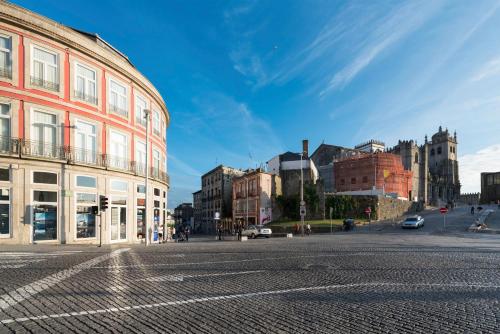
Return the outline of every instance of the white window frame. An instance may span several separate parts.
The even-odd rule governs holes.
[[[141,95],[136,93],[135,97],[135,101],[134,105],[135,109],[135,123],[136,123],[145,128],[146,126],[145,112],[143,111],[148,109],[148,103],[146,99]],[[144,108],[139,107],[139,102],[143,102]]]
[[[108,103],[110,111],[121,116],[128,118],[129,114],[129,108],[128,103],[129,105],[128,96],[128,86],[122,82],[118,80],[111,78],[109,80],[109,90]],[[111,96],[113,93],[117,94],[117,102],[119,97],[124,97],[125,99],[125,108],[121,111],[125,112],[125,115],[121,113],[118,105],[114,106],[116,105],[111,104]],[[122,87],[125,88],[125,93],[123,96],[120,92],[112,90],[112,83],[113,83]]]
[[[98,89],[97,80],[97,71],[90,67],[79,62],[75,62],[74,69],[75,74],[74,77],[74,86],[75,98],[87,102],[97,105],[98,100],[97,99],[97,93]],[[78,65],[88,70],[93,72],[95,76],[94,80],[87,78],[78,74]],[[77,95],[78,87],[77,83],[78,81],[78,77],[81,77],[84,81],[84,89],[83,93],[83,97]],[[94,82],[94,91],[91,95],[88,91],[88,82]],[[90,97],[91,101],[86,97]]]
[[[109,131],[108,146],[108,151],[112,156],[123,159],[127,164],[129,160],[130,156],[130,148],[129,137],[127,133],[115,130],[116,129],[110,129]],[[114,153],[112,151],[112,143],[113,143],[111,139],[113,133],[117,134],[126,138],[125,149],[126,156],[124,157],[119,157]],[[123,169],[127,169],[125,168],[121,168],[126,166],[121,166],[111,165],[111,167]]]
[[[10,79],[12,76],[12,64],[13,60],[12,57],[13,49],[12,51],[13,45],[13,40],[12,36],[7,35],[3,34],[0,34],[0,37],[5,38],[10,40],[10,49],[0,47],[0,51],[7,53],[8,61],[8,68],[4,69],[9,71],[9,75],[8,78]]]
[[[135,156],[135,160],[138,165],[142,165],[141,164],[144,166],[138,166],[138,167],[143,169],[144,173],[145,171],[146,165],[147,147],[146,142],[141,140],[137,139],[135,145],[135,153],[134,151]],[[138,160],[139,152],[143,152],[145,156],[144,157],[144,161],[140,161]],[[139,148],[142,144],[144,148],[144,151],[140,150],[139,149]]]
[[[161,136],[161,131],[160,126],[161,128],[160,121],[160,114],[157,110],[153,110],[153,115],[152,119],[153,127],[153,133],[158,136]]]
[[[97,229],[98,225],[97,222],[97,218],[95,221],[95,236],[93,237],[79,238],[77,232],[77,214],[78,216],[77,207],[80,206],[90,207],[93,206],[98,206],[99,204],[99,197],[97,193],[98,192],[93,192],[77,191],[76,193],[75,191],[74,201],[75,209],[74,214],[75,219],[74,238],[76,240],[95,240],[97,237]],[[96,201],[93,205],[89,203],[78,203],[78,194],[84,194],[95,195]],[[81,188],[91,189],[93,188],[83,187]],[[80,176],[87,176],[85,175],[77,175]]]
[[[43,240],[35,241],[38,243],[50,243],[59,242],[60,240],[61,213],[59,204],[60,202],[59,195],[60,197],[60,192],[55,188],[44,189],[44,188],[35,187],[31,189],[30,221],[30,242],[34,244],[34,225],[33,227],[34,219],[33,210],[34,206],[38,204],[43,205],[55,205],[57,211],[56,217],[57,221],[56,225],[57,231],[57,238],[52,240]],[[56,202],[36,202],[35,204],[34,197],[34,192],[37,191],[56,192]]]
[[[109,199],[109,237],[110,243],[116,243],[123,242],[128,240],[129,226],[129,217],[130,219],[128,212],[129,204],[129,200],[128,196],[120,195],[111,195]],[[112,207],[116,207],[120,208],[125,207],[126,221],[126,225],[125,238],[123,239],[120,238],[120,226],[118,226],[118,239],[116,240],[112,240],[111,236],[112,230],[111,226],[112,220],[112,215],[111,213]],[[124,205],[112,204],[113,200],[116,199],[122,199],[125,198],[126,202],[126,204]],[[134,203],[133,202],[134,208],[136,203]]]
[[[166,139],[166,122],[164,118],[162,116],[162,125],[161,130],[162,132],[161,136],[164,143],[165,141],[165,144],[167,140]]]
[[[97,137],[98,129],[97,124],[92,122],[88,122],[87,120],[77,119],[75,121],[75,127],[76,125],[74,137],[75,144],[75,148],[85,150],[85,152],[88,151],[87,148],[78,148],[76,145],[78,133],[82,133],[86,136],[93,137],[94,141],[93,156],[90,157],[90,162],[89,159],[85,159],[84,163],[85,162],[96,163],[97,159],[97,146],[98,148]],[[79,130],[78,125],[79,123],[92,126],[94,127],[95,132],[94,134],[88,133],[84,131]]]
[[[124,193],[128,193],[129,189],[129,183],[128,181],[124,181],[119,179],[110,179],[109,184],[109,188],[111,192]],[[127,185],[127,189],[125,190],[116,190],[112,188],[112,184],[115,180],[115,182],[125,183]],[[122,196],[124,195],[119,195]]]
[[[35,77],[34,72],[34,68],[35,68],[34,64],[35,60],[41,62],[43,65],[43,78],[39,78],[37,79],[41,79],[45,82],[49,82],[47,79],[47,74],[46,67],[49,66],[55,66],[53,65],[41,60],[35,59],[34,54],[34,50],[37,49],[56,56],[56,66],[55,64],[56,72],[55,76],[56,80],[57,81],[52,83],[59,85],[57,91],[59,91],[60,77],[59,79],[60,73],[60,58],[58,53],[49,49],[45,48],[41,46],[32,44],[30,49],[31,53],[31,64],[30,73],[31,77]]]
[[[98,187],[97,181],[97,177],[89,175],[80,174],[76,174],[74,179],[75,181],[74,186],[75,184],[75,188],[80,188],[88,190],[89,189],[97,189]],[[96,185],[96,187],[92,187],[80,186],[78,184],[78,177],[87,177],[95,179]],[[86,192],[84,191],[79,191],[82,192]]]
[[[59,122],[59,114],[55,112],[49,111],[41,108],[33,107],[32,109],[31,107],[30,118],[30,139],[38,141],[38,139],[33,139],[34,127],[33,128],[35,116],[36,111],[37,112],[44,113],[54,115],[55,117],[55,125],[43,123],[54,128],[55,130],[55,142],[51,144],[56,148],[60,145],[60,131],[58,126]],[[46,144],[49,144],[44,141],[42,141]]]
[[[59,173],[53,171],[39,170],[33,170],[31,174],[31,182],[32,184],[49,186],[56,187],[59,185]],[[36,173],[37,172],[44,173],[55,174],[56,176],[56,184],[42,183],[35,183],[34,178],[34,173]]]
[[[9,120],[9,128],[7,136],[3,136],[9,138],[11,137],[12,129],[12,105],[13,104],[9,103],[0,102],[0,105],[4,105],[8,106],[9,113],[8,116],[3,116],[5,115],[0,114],[0,118]],[[1,133],[0,136],[1,137],[2,137]]]
[[[153,148],[152,160],[152,164],[153,168],[156,168],[155,161],[156,160],[158,161],[158,171],[160,170],[161,166],[161,154],[159,149]],[[155,154],[157,154],[157,159],[156,159]]]
[[[8,204],[9,206],[9,223],[8,221],[9,227],[9,233],[0,233],[0,238],[11,238],[12,236],[12,215],[13,211],[12,200],[12,188],[7,186],[4,186],[0,185],[0,191],[4,190],[4,189],[9,191],[9,199],[8,201],[2,200],[0,200],[0,204]],[[6,181],[1,181],[4,182],[8,182]]]

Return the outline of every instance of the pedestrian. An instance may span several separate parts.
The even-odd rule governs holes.
[[[309,224],[307,224],[306,229],[306,234],[309,236],[311,232],[311,225]]]
[[[188,243],[189,238],[190,230],[188,226],[185,230],[186,243],[187,241]]]
[[[242,233],[242,228],[241,221],[238,225],[238,241],[241,241]]]
[[[475,210],[474,206],[471,206],[471,214],[474,215],[474,210]]]
[[[220,224],[219,224],[217,228],[218,238],[219,242],[220,241],[222,240],[222,228]]]

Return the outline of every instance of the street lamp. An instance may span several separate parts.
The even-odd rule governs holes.
[[[148,195],[149,191],[148,190],[149,168],[148,164],[149,158],[149,123],[150,119],[151,111],[147,109],[144,109],[144,117],[146,121],[146,139],[145,172],[145,211],[144,218],[145,222],[144,226],[146,230],[145,234],[146,238],[145,245],[148,246],[150,242],[150,237],[151,239],[149,228],[149,204]]]
[[[300,155],[300,163],[301,179],[300,198],[300,212],[301,220],[302,236],[304,236],[304,215],[302,211],[302,207],[305,207],[304,197],[303,190],[303,156],[304,152],[303,151]]]

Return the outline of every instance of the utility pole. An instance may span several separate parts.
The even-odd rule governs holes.
[[[146,142],[145,171],[145,210],[144,219],[145,221],[144,226],[146,230],[145,234],[146,238],[145,245],[148,246],[150,241],[151,236],[149,229],[149,202],[148,198],[149,190],[148,186],[149,172],[149,163],[148,165],[149,157],[149,122],[151,111],[146,109],[144,111],[144,116],[146,120]]]
[[[306,212],[303,212],[302,207],[305,207],[304,197],[303,190],[303,156],[304,152],[302,150],[302,152],[300,155],[300,161],[301,179],[300,196],[301,202],[300,200],[301,211],[300,209],[301,220],[302,236],[304,236],[304,213]]]

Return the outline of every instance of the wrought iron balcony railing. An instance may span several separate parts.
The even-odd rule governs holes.
[[[75,90],[74,93],[75,97],[86,102],[92,103],[92,104],[96,105],[98,104],[98,100],[96,96],[88,94],[85,94],[84,92],[77,90]]]
[[[116,113],[123,116],[128,117],[128,110],[124,109],[121,108],[113,104],[109,104],[109,111]]]
[[[37,77],[32,76],[31,75],[30,80],[31,85],[38,86],[46,89],[55,91],[59,91],[59,86],[60,86],[58,82],[47,81]]]
[[[0,77],[11,79],[12,77],[12,71],[10,66],[8,67],[0,67]]]
[[[53,160],[64,161],[69,164],[76,164],[108,169],[121,170],[139,176],[145,176],[146,169],[144,163],[128,160],[128,159],[112,155],[99,153],[95,151],[82,149],[77,147],[57,145],[45,142],[0,136],[0,155],[15,156],[19,158],[33,158],[47,160]],[[150,167],[149,178],[161,181],[170,185],[169,175],[164,171],[158,168]]]

